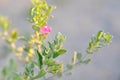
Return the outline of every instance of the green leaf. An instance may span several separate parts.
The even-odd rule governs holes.
[[[42,55],[45,56],[48,54],[49,50],[50,49],[48,49],[43,45],[41,45]]]
[[[37,5],[40,4],[40,0],[31,0],[31,1],[33,5]]]
[[[16,39],[18,36],[18,34],[16,30],[12,30],[11,34],[11,38],[14,39]]]
[[[11,69],[16,70],[17,66],[13,60],[11,59],[9,63],[9,67],[7,68],[11,68],[9,69],[13,70]]]
[[[48,12],[47,10],[46,15],[50,14],[52,10],[56,8],[57,7],[52,6],[48,6]]]
[[[54,50],[54,44],[49,42],[48,41],[49,47],[53,53]]]
[[[33,30],[38,31],[40,28],[34,25],[32,26]]]
[[[67,64],[67,68],[68,70],[72,70],[73,69],[73,65],[69,64]]]
[[[61,78],[63,76],[62,72],[58,72],[57,75],[58,78]]]
[[[24,49],[24,51],[28,52],[29,51],[31,47],[28,45],[26,45]]]
[[[36,54],[38,58],[38,63],[40,70],[42,68],[43,62],[43,57],[39,51],[37,50],[35,50]]]
[[[56,36],[56,40],[57,39],[59,43],[61,43],[65,41],[66,37],[62,35],[63,34],[59,32]]]
[[[77,59],[80,60],[81,60],[82,56],[82,53],[77,53]]]
[[[112,38],[114,38],[108,33],[104,35],[104,37],[107,43],[110,43]]]
[[[25,69],[25,73],[24,71],[25,75],[29,76],[33,76],[34,74],[34,63],[30,62],[28,62],[27,64],[26,62]]]
[[[7,75],[7,71],[6,68],[3,68],[2,71],[2,75],[5,76]]]
[[[92,60],[88,58],[89,59],[87,59],[83,61],[82,62],[82,63],[87,64]]]
[[[62,54],[66,53],[67,51],[64,49],[60,49],[60,50],[53,54],[53,58],[55,58]]]
[[[61,72],[62,68],[61,70],[63,64],[60,64],[56,63],[52,66],[49,66],[47,70],[49,73],[55,74],[59,72]]]
[[[46,64],[49,66],[53,66],[55,63],[56,65],[56,63],[54,59],[48,59],[47,61],[46,59]]]
[[[42,77],[46,75],[46,71],[43,69],[41,69],[39,73],[38,72],[38,76],[37,74],[33,79],[37,79]]]
[[[97,34],[97,39],[101,39],[104,33],[103,30],[100,30]]]
[[[9,29],[10,25],[10,23],[6,17],[0,16],[0,27],[4,30],[2,31],[7,31]]]

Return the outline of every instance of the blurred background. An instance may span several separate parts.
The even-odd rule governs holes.
[[[61,32],[68,37],[67,38],[64,47],[68,50],[67,54],[63,55],[57,59],[59,60],[57,61],[65,61],[65,63],[69,62],[70,61],[74,51],[83,52],[85,51],[88,45],[88,43],[92,35],[92,34],[96,34],[98,30],[103,30],[106,32],[108,32],[114,36],[112,43],[111,45],[104,48],[103,48],[92,56],[92,61],[90,64],[86,65],[82,65],[74,70],[73,69],[73,74],[70,76],[65,76],[59,80],[120,80],[120,0],[47,0],[49,4],[51,4],[57,6],[57,9],[53,11],[53,13],[52,14],[56,17],[52,19],[49,22],[50,27],[52,27],[52,32],[49,37],[49,40],[52,40],[57,32]],[[11,28],[16,28],[18,29],[20,34],[23,35],[32,33],[32,31],[31,24],[27,21],[29,16],[28,17],[29,10],[31,6],[30,0],[0,0],[0,15],[4,16],[8,16],[9,20],[11,20],[12,24]],[[3,45],[2,41],[0,41],[0,70],[7,64],[10,58],[14,58],[14,56],[8,52],[2,49],[6,47],[1,46]]]

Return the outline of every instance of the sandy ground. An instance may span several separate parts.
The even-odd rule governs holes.
[[[77,68],[73,71],[73,75],[69,76],[65,76],[61,79],[59,80],[120,80],[120,69],[119,71],[120,65],[120,38],[120,0],[47,0],[49,3],[57,6],[57,9],[52,14],[56,17],[55,18],[49,21],[49,25],[53,28],[52,34],[51,32],[49,39],[52,40],[57,32],[61,32],[67,36],[67,39],[64,46],[67,50],[68,48],[68,53],[58,58],[59,61],[65,61],[65,63],[69,61],[72,56],[74,51],[84,52],[84,51],[88,45],[89,40],[92,34],[94,34],[99,30],[103,30],[110,33],[114,36],[112,44],[110,44],[110,46],[103,48],[97,53],[92,56],[92,61],[91,63],[87,65],[83,65]],[[28,11],[30,7],[30,1],[28,0],[0,0],[0,15],[8,16],[8,17],[12,22],[12,28],[18,28],[18,29],[22,36],[23,35],[25,34],[22,32],[30,33],[32,32],[31,25],[27,21],[28,15]],[[6,54],[4,58],[0,55],[0,69],[8,62],[10,58],[13,58],[13,56]],[[65,58],[68,57],[69,55],[69,58]],[[0,47],[2,46],[1,44]]]

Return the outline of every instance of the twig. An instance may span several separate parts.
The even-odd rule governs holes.
[[[80,66],[80,61],[79,61],[74,64],[73,65],[74,68],[78,66],[79,64]],[[47,78],[46,80],[49,80],[55,77],[57,74],[56,74],[52,76]],[[64,74],[68,72],[69,71],[71,70],[67,69],[62,72]],[[87,53],[86,53],[82,60],[83,60],[89,55]]]

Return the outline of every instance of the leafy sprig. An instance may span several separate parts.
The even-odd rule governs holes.
[[[2,70],[2,74],[0,77],[1,80],[35,80],[45,78],[46,75],[51,74],[52,76],[45,80],[48,80],[56,75],[60,77],[67,72],[68,72],[73,69],[78,65],[83,64],[87,64],[92,60],[90,59],[92,58],[83,56],[83,53],[76,52],[76,50],[73,54],[73,57],[69,63],[68,65],[67,63],[65,70],[64,67],[65,67],[63,62],[57,62],[56,59],[57,58],[63,54],[64,54],[68,51],[67,50],[63,48],[63,44],[66,39],[66,37],[61,33],[60,32],[56,35],[54,40],[52,41],[48,41],[47,38],[50,33],[52,29],[48,27],[48,20],[50,19],[52,10],[56,8],[55,7],[48,5],[46,1],[44,0],[31,0],[32,4],[32,8],[30,10],[30,20],[29,20],[33,29],[34,33],[29,35],[29,40],[27,37],[23,36],[21,36],[14,28],[11,32],[10,29],[10,24],[9,20],[5,17],[1,16],[0,19],[0,26],[2,29],[1,33],[0,34],[0,38],[4,40],[7,44],[8,43],[11,48],[11,49],[15,54],[25,65],[22,74],[18,73],[17,68],[14,62],[12,61],[10,61],[9,65]],[[96,52],[101,48],[110,44],[112,40],[112,36],[108,33],[103,32],[105,31],[100,30],[96,35],[92,36],[92,37],[89,43],[88,47],[85,52],[87,52],[84,54],[88,55]],[[18,41],[20,42],[20,40],[22,40],[26,43],[21,46],[16,46]],[[37,68],[37,72],[36,70]]]

